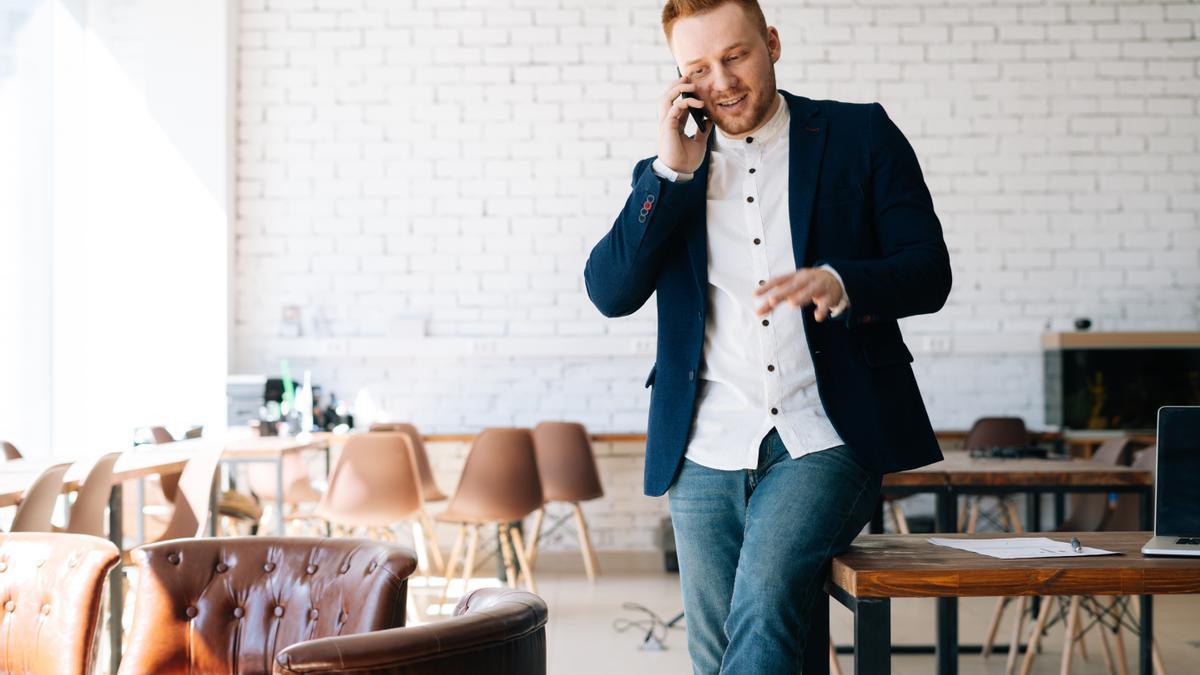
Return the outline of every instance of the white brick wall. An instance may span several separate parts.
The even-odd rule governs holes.
[[[675,73],[658,24],[659,3],[646,0],[247,0],[241,3],[238,118],[235,370],[274,370],[283,356],[344,397],[367,386],[393,417],[412,419],[428,431],[459,431],[559,417],[580,419],[596,431],[643,431],[648,397],[640,384],[653,358],[654,307],[623,320],[605,321],[587,302],[581,279],[582,262],[624,201],[633,162],[655,152],[656,97]],[[1043,422],[1038,335],[1088,315],[1098,330],[1196,329],[1200,319],[1200,148],[1199,4],[1154,2],[1050,3],[952,1],[948,3],[802,2],[764,1],[768,20],[780,29],[784,49],[777,73],[781,87],[808,97],[882,103],[916,148],[946,232],[955,272],[954,292],[942,313],[903,322],[932,418],[939,427],[963,427],[980,414],[1018,414],[1035,426]],[[280,320],[286,305],[301,305],[308,315],[301,338]]]

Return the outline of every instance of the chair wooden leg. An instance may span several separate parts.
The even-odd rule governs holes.
[[[533,575],[533,571],[525,553],[525,545],[519,528],[509,528],[510,535],[513,540],[513,545],[516,556],[521,568],[518,578],[523,576],[528,591],[536,594],[536,587]]]
[[[1165,675],[1165,669],[1159,649],[1157,644],[1157,640],[1152,640],[1152,664],[1155,675]]]
[[[1116,671],[1111,648],[1110,642],[1108,638],[1108,630],[1102,621],[1098,621],[1096,627],[1099,634],[1102,648],[1101,652],[1106,666],[1106,671],[1108,675],[1116,675]],[[1098,598],[1092,597],[1089,602],[1097,608],[1097,616],[1101,610]]]
[[[597,571],[597,561],[595,552],[591,542],[589,531],[581,507],[577,502],[572,502],[575,519],[586,571],[589,581],[594,583]]]
[[[1118,618],[1114,635],[1114,655],[1117,665],[1117,671],[1119,675],[1130,675],[1125,649],[1121,624],[1119,620],[1120,613],[1117,608],[1118,600],[1116,596],[1111,596],[1109,605],[1110,611],[1115,614]]]
[[[1074,645],[1078,623],[1080,596],[1072,596],[1070,601],[1064,635],[1063,651],[1060,668],[1060,675],[1069,675],[1071,667],[1072,659],[1075,649]]]
[[[1011,675],[1016,668],[1017,660],[1020,650],[1020,642],[1023,631],[1025,616],[1030,599],[1026,596],[1021,596],[1017,598],[1017,604],[1006,662],[1005,671],[1005,675]]]
[[[1035,657],[1038,651],[1041,639],[1050,610],[1052,604],[1056,603],[1058,598],[1050,596],[1043,596],[1039,613],[1027,644],[1026,653],[1021,665],[1020,675],[1029,675]]]
[[[1004,510],[1006,514],[1010,531],[1016,533],[1023,533],[1024,529],[1019,516],[1016,505],[1011,499],[1004,497]]]
[[[545,506],[539,508],[536,513],[533,527],[527,543],[527,548],[526,555],[531,565],[535,564],[538,551],[538,545],[540,540],[540,536],[545,514]]]
[[[981,648],[981,657],[985,660],[991,654],[997,632],[1003,616],[1005,608],[1010,600],[1008,597],[998,597],[986,634],[984,642]]]
[[[479,537],[480,525],[473,523],[470,527],[466,560],[464,564],[463,575],[463,594],[465,595],[468,591],[468,586],[475,570],[476,558]]]
[[[830,675],[843,675],[837,656],[836,646],[830,637],[828,642],[829,654],[829,665]]]
[[[1081,657],[1086,663],[1089,659],[1086,646],[1086,632],[1083,628],[1083,619],[1077,619],[1077,625],[1076,636],[1077,646]],[[1082,611],[1082,598],[1081,600],[1081,613]]]
[[[438,574],[445,574],[445,562],[441,554],[436,535],[436,530],[428,513],[423,507],[419,512],[419,518],[427,543],[428,551]]]
[[[968,533],[974,533],[976,529],[980,508],[980,500],[978,497],[970,498],[970,503],[969,512],[967,520],[965,532]]]
[[[905,513],[896,500],[892,500],[889,506],[889,510],[892,516],[896,531],[901,534],[909,534],[910,530]]]
[[[467,528],[466,524],[460,524],[450,555],[444,574],[444,583],[441,595],[439,601],[439,607],[443,608],[446,602],[447,597],[450,584],[455,572],[459,557],[461,555]]]
[[[497,536],[499,540],[503,559],[507,584],[511,588],[516,588],[516,571],[513,560],[513,554],[511,540],[509,534],[511,527],[506,523],[497,523]]]

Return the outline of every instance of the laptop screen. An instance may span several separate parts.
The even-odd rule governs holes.
[[[1155,501],[1155,534],[1170,536],[1200,536],[1200,418],[1200,407],[1162,407],[1159,412]]]

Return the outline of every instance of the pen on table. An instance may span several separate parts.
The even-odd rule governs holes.
[[[1082,547],[1077,537],[1073,537],[1070,543],[1075,553],[1082,553]]]

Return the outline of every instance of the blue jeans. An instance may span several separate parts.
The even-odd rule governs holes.
[[[777,432],[772,431],[761,442],[757,469],[725,471],[708,468],[686,459],[668,494],[680,570],[689,652],[695,675],[778,675],[801,672],[810,613],[815,600],[825,601],[822,587],[831,557],[845,550],[871,517],[880,493],[881,475],[861,465],[845,445],[791,459]]]

